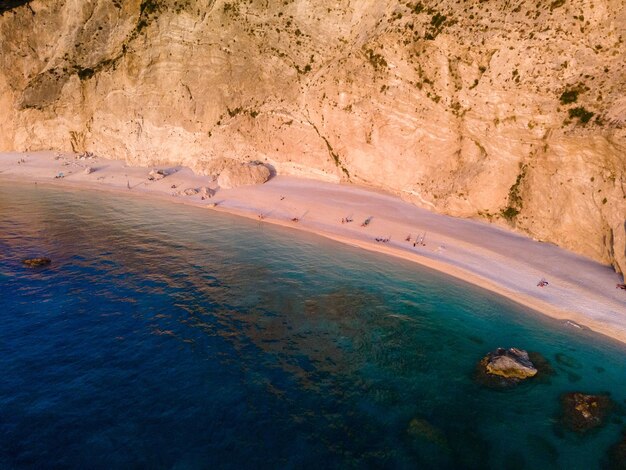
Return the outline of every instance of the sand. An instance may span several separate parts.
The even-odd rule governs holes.
[[[542,243],[483,222],[455,218],[433,213],[404,202],[390,195],[350,185],[339,185],[295,177],[277,176],[262,185],[223,190],[210,177],[195,175],[189,168],[160,166],[169,175],[158,181],[148,181],[150,168],[129,167],[123,162],[94,157],[52,152],[0,153],[0,181],[15,181],[51,184],[61,187],[95,189],[121,192],[129,195],[156,197],[230,213],[313,233],[354,246],[414,261],[503,295],[546,315],[563,321],[565,327],[583,333],[585,329],[590,329],[626,344],[626,291],[615,288],[623,280],[611,268],[547,243]],[[217,191],[211,198],[208,191],[186,196],[184,190],[202,188]],[[543,288],[536,285],[543,277],[550,283]],[[424,236],[424,245],[415,242]],[[369,218],[369,225],[361,226]]]

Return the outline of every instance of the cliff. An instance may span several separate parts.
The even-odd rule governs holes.
[[[109,158],[123,158],[132,164],[183,163],[202,173],[212,173],[224,158],[268,162],[278,173],[365,184],[390,191],[416,204],[450,215],[488,219],[612,265],[620,272],[626,271],[626,6],[621,0],[558,0],[543,2],[492,0],[485,2],[361,0],[162,0],[12,1],[0,8],[0,150],[88,150]]]

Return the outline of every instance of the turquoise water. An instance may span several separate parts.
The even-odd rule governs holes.
[[[200,209],[91,192],[0,184],[0,468],[533,468],[597,469],[625,426],[622,410],[626,400],[624,348],[592,334],[575,331],[498,296],[414,264],[380,256],[315,237]],[[516,346],[544,354],[556,372],[551,378],[501,392],[483,388],[473,381],[474,365],[485,353],[500,346]],[[608,392],[619,405],[604,428],[582,437],[563,429],[559,420],[559,395],[566,391]],[[28,269],[19,260],[41,254],[54,259],[49,268]]]

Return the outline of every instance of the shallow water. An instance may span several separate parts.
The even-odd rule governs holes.
[[[593,334],[577,331],[488,292],[414,264],[365,252],[309,235],[191,207],[83,191],[0,184],[0,468],[251,468],[368,467],[411,468],[599,468],[606,452],[625,426],[622,410],[626,399],[625,348]],[[474,364],[487,352],[499,346],[515,346],[543,353],[557,373],[549,378],[505,391],[486,390],[473,381]],[[583,437],[564,430],[559,421],[559,395],[574,390],[589,392],[609,391],[619,407],[604,428]],[[54,260],[49,268],[29,269],[20,264],[23,257],[46,255]]]

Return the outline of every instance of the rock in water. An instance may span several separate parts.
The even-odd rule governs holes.
[[[478,365],[477,376],[478,381],[485,385],[497,388],[502,388],[514,385],[522,381],[535,376],[538,371],[530,359],[527,351],[514,348],[507,349],[499,348],[483,358]]]
[[[264,183],[269,179],[271,174],[269,168],[262,164],[249,163],[251,164],[240,164],[229,166],[220,173],[217,180],[220,187],[226,189],[234,188],[239,186],[260,184]]]
[[[585,432],[602,425],[606,417],[610,411],[613,403],[608,394],[590,395],[579,392],[573,392],[562,395],[561,401],[563,412],[563,423],[570,429],[577,432]]]
[[[46,266],[50,264],[51,263],[51,259],[44,257],[40,257],[42,258],[35,258],[25,259],[21,262],[26,265],[30,267],[37,267]]]
[[[625,431],[621,440],[610,448],[608,456],[608,463],[607,468],[611,470],[626,470],[626,431]]]
[[[443,432],[431,424],[427,420],[420,418],[413,418],[409,424],[407,432],[411,437],[428,441],[441,447],[448,450],[449,446],[447,440]]]
[[[496,352],[491,354],[486,362],[486,368],[489,373],[501,376],[507,378],[525,379],[536,375],[537,370],[529,359],[529,355],[526,351],[513,348],[506,350],[499,348]]]

